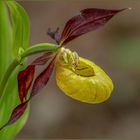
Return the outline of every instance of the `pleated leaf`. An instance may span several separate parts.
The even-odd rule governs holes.
[[[20,27],[23,25],[27,25],[29,23],[25,23],[26,21],[27,15],[21,6],[19,5],[14,1],[0,1],[0,28],[0,34],[1,32],[0,39],[0,62],[0,81],[1,79],[1,75],[2,73],[2,77],[6,71],[8,67],[15,57],[18,57],[18,51],[19,47],[25,46],[27,47],[28,45],[27,40],[29,40],[29,31],[28,27],[23,28],[27,31],[23,31]],[[19,104],[19,99],[18,95],[17,82],[16,77],[17,79],[17,74],[20,70],[21,69],[17,68],[9,79],[6,84],[6,87],[1,98],[0,103],[0,126],[2,126],[7,120],[8,119],[11,112],[16,105]],[[13,139],[15,136],[21,129],[24,125],[27,119],[29,110],[27,109],[26,111],[20,120],[16,123],[15,124],[0,131],[0,139]],[[10,19],[8,13],[7,4],[9,8]],[[14,50],[14,58],[12,53]],[[11,26],[10,21],[12,21],[12,25]],[[21,40],[24,39],[24,41]]]
[[[12,59],[12,53],[11,55],[12,47],[12,29],[10,25],[10,22],[8,16],[8,12],[5,4],[4,1],[2,1],[0,0],[0,83],[1,81],[3,76],[8,66]]]
[[[30,35],[30,25],[28,16],[24,9],[16,2],[14,1],[6,1],[7,5],[8,5],[11,17],[12,22],[13,34],[13,51],[15,56],[19,55],[18,54],[19,48],[22,47],[24,49],[26,49],[28,46]]]

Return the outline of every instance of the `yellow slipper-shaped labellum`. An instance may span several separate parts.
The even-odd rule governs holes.
[[[62,60],[57,62],[56,67],[56,80],[57,84],[62,91],[67,95],[72,98],[83,102],[95,104],[95,103],[99,103],[103,102],[109,98],[111,94],[113,89],[113,85],[112,81],[106,73],[98,66],[92,62],[86,59],[79,57],[79,61],[77,65],[74,70],[69,66],[67,65],[63,65],[64,61],[62,63]]]

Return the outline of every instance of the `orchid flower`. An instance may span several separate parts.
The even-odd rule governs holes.
[[[27,56],[32,54],[34,49],[34,53],[44,52],[44,54],[36,59],[22,71],[20,71],[17,77],[18,83],[18,88],[20,103],[12,112],[10,117],[8,121],[0,128],[2,129],[6,126],[10,125],[16,122],[24,113],[28,105],[29,101],[45,87],[49,80],[53,70],[56,66],[56,81],[59,88],[68,96],[74,99],[82,102],[94,104],[101,103],[107,100],[110,96],[113,90],[113,85],[112,81],[109,77],[101,68],[91,61],[81,57],[76,53],[66,48],[68,43],[73,40],[82,35],[91,31],[95,30],[104,25],[115,15],[125,9],[117,10],[109,10],[103,9],[90,8],[81,10],[79,14],[71,18],[66,24],[61,34],[59,34],[58,29],[53,32],[49,29],[47,33],[52,38],[56,41],[56,44],[51,44],[53,51],[49,48],[48,50],[45,46],[43,49],[43,44],[36,46],[33,48],[29,48],[25,53],[22,49],[20,52],[20,57],[23,58],[19,60],[22,65],[22,59]],[[35,78],[35,70],[42,65],[47,65],[43,71]]]

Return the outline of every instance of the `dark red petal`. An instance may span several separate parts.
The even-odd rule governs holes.
[[[25,111],[26,110],[28,101],[27,101],[23,103],[22,103],[19,105],[14,109],[8,122],[8,126],[9,125],[15,122],[22,116]]]
[[[54,53],[52,52],[46,52],[48,53],[44,53],[44,54],[33,61],[32,65],[45,65],[52,56]]]
[[[87,9],[81,10],[79,15],[75,16],[69,20],[66,24],[62,33],[62,35],[60,41],[60,45],[63,45],[76,38],[80,36],[81,35],[94,30],[97,29],[102,26],[108,21],[116,14],[125,9],[119,10],[110,10],[102,9],[91,8]]]
[[[47,83],[52,73],[54,67],[55,59],[55,57],[46,68],[43,72],[42,71],[36,79],[33,85],[33,87],[31,93],[31,97],[37,94]]]
[[[18,78],[18,88],[19,96],[22,103],[26,98],[26,96],[33,80],[35,69],[35,65],[29,65],[26,69],[20,72],[19,71]]]
[[[59,44],[60,38],[60,36],[58,32],[59,30],[59,28],[55,29],[57,30],[52,32],[50,28],[49,28],[47,32],[47,33],[51,38],[55,40],[57,44]]]
[[[8,121],[5,125],[0,128],[1,131],[4,127],[5,127],[14,123],[22,116],[25,111],[27,107],[28,101],[27,101],[23,103],[22,103],[19,105],[13,110],[9,120]]]

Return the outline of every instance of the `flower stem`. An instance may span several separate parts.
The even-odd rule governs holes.
[[[12,74],[12,73],[19,64],[17,61],[18,60],[13,60],[11,64],[9,66],[3,77],[3,78],[0,84],[0,100],[4,92],[6,85],[8,81],[8,80]]]
[[[55,52],[59,50],[57,49],[60,49],[58,45],[49,43],[39,43],[41,44],[37,44],[30,47],[25,50],[25,53],[24,51],[22,55],[21,53],[21,59],[22,59],[31,55],[44,52]]]

